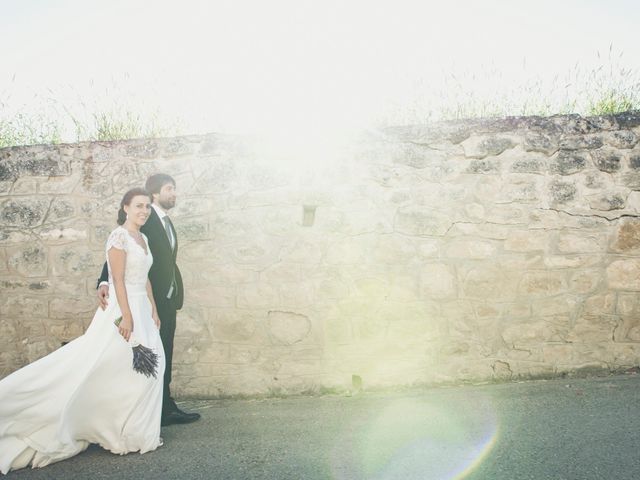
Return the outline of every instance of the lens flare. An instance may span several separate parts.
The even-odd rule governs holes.
[[[470,394],[464,401],[448,398],[438,390],[434,396],[430,394],[419,397],[399,399],[383,406],[377,414],[371,416],[369,408],[362,416],[355,416],[352,422],[345,428],[344,442],[336,446],[331,463],[333,478],[340,480],[364,478],[371,479],[447,479],[454,480],[463,479],[482,463],[496,442],[498,430],[495,413],[489,400],[476,394]]]

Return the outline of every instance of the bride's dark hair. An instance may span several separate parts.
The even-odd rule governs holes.
[[[127,218],[126,212],[124,210],[124,205],[128,206],[131,202],[134,197],[141,195],[149,197],[151,202],[151,197],[149,193],[144,188],[137,187],[127,191],[122,198],[118,212],[118,216],[117,221],[118,225],[123,225]]]

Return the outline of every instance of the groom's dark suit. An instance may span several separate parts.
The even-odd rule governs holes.
[[[173,347],[176,324],[176,311],[182,307],[184,298],[184,293],[181,275],[176,262],[178,247],[178,242],[175,230],[170,223],[175,241],[175,246],[173,250],[163,223],[153,207],[151,213],[145,224],[141,227],[141,231],[147,236],[151,253],[153,257],[153,263],[149,272],[149,278],[152,286],[153,294],[159,318],[161,322],[160,333],[165,353],[166,364],[164,378],[163,407],[163,413],[174,410],[175,404],[171,398],[169,386],[171,381]],[[108,281],[107,266],[105,262],[99,282]],[[174,285],[170,298],[166,297]]]

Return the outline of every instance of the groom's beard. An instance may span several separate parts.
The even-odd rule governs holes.
[[[174,200],[162,200],[158,201],[159,205],[165,210],[169,210],[175,206],[176,201]]]

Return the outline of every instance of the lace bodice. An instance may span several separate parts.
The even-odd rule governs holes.
[[[109,274],[109,284],[113,283],[111,268],[108,259],[108,251],[112,248],[117,248],[126,252],[125,278],[125,284],[130,285],[145,286],[148,277],[148,273],[153,261],[153,258],[150,251],[147,237],[143,233],[142,236],[146,245],[146,253],[142,246],[138,244],[128,231],[124,227],[120,226],[111,232],[106,243],[106,251]]]

